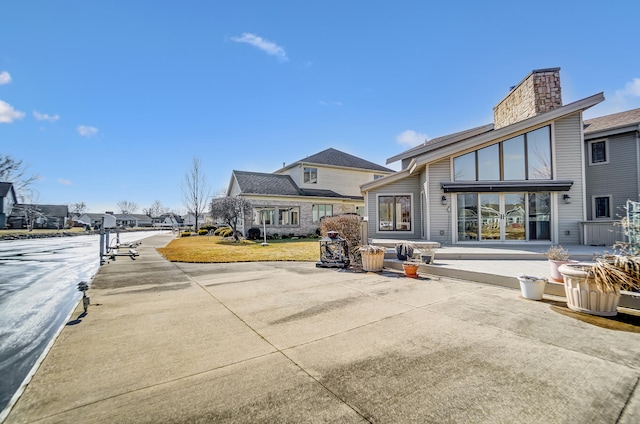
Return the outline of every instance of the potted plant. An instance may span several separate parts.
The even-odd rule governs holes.
[[[428,248],[420,252],[422,253],[420,255],[420,256],[422,260],[425,264],[431,264],[434,262],[435,256],[435,252],[432,248]]]
[[[405,276],[411,278],[416,278],[418,277],[418,273],[417,273],[419,265],[419,263],[411,260],[408,260],[403,262],[403,268]]]
[[[404,242],[397,243],[395,247],[398,260],[405,261],[409,260],[413,258],[414,250],[415,249],[413,244],[409,242],[404,241]]]
[[[518,278],[520,285],[522,296],[527,299],[536,300],[542,300],[547,280],[545,278],[530,276],[520,276]]]
[[[563,282],[563,277],[558,270],[559,266],[567,263],[574,262],[569,260],[569,252],[560,245],[552,245],[544,254],[549,261],[550,267],[550,275],[552,280],[556,282]]]
[[[362,259],[362,269],[365,271],[378,272],[383,270],[385,249],[381,247],[372,245],[363,245],[365,246],[360,246],[358,250],[360,251]]]
[[[560,266],[559,270],[564,278],[567,304],[570,309],[595,315],[606,316],[616,316],[621,290],[640,290],[640,257],[623,254],[607,254],[596,258],[595,263],[571,263]]]

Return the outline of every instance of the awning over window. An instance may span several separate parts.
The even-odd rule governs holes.
[[[445,182],[441,183],[442,190],[446,193],[473,192],[547,192],[568,191],[574,183],[570,180],[529,180],[525,181],[477,181],[455,182]]]

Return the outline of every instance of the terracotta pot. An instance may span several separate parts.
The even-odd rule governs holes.
[[[418,276],[417,272],[419,265],[420,264],[408,264],[404,263],[403,266],[404,272],[406,277],[415,278],[419,277]]]
[[[385,251],[374,253],[362,252],[362,267],[363,271],[374,272],[378,272],[383,270],[384,263],[384,259]]]
[[[613,316],[617,315],[617,308],[620,298],[620,289],[613,292],[605,292],[601,290],[587,271],[589,265],[569,264],[564,264],[559,267],[560,272],[564,278],[565,290],[567,301],[567,306],[573,310],[599,316]]]

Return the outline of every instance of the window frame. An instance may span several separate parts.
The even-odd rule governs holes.
[[[609,164],[610,156],[609,142],[608,138],[604,138],[606,139],[602,139],[592,140],[588,141],[588,148],[589,166],[593,166],[604,165]],[[604,161],[594,162],[593,159],[593,144],[603,143],[604,147],[605,159]]]
[[[277,218],[278,226],[285,227],[300,227],[300,206],[287,206],[285,207],[278,207]],[[283,223],[282,216],[283,218],[283,213],[286,213],[288,223]],[[293,223],[293,217],[295,217],[295,223]]]
[[[312,222],[315,223],[321,222],[322,218],[323,218],[327,216],[333,216],[333,204],[313,204],[312,207]],[[321,217],[320,214],[320,207],[323,207],[325,213]],[[328,207],[332,208],[330,214],[326,214],[326,208]],[[316,208],[318,208],[316,214]]]
[[[306,184],[317,184],[318,182],[318,168],[316,167],[305,166],[302,168],[303,176],[303,183]]]
[[[603,195],[592,195],[591,201],[592,209],[592,220],[612,220],[613,218],[612,207],[613,209],[613,204],[612,200],[613,196],[609,194],[605,194]],[[599,216],[601,217],[596,216],[597,206],[597,199],[601,198],[608,198],[608,216]]]
[[[257,206],[253,208],[254,216],[252,223],[254,225],[258,225],[275,226],[274,222],[276,218],[276,206]],[[271,211],[270,216],[271,220],[267,222],[263,221],[264,217],[264,210]],[[256,221],[256,217],[260,217],[258,221]]]
[[[415,233],[415,228],[414,199],[414,193],[378,193],[376,196],[376,233],[389,234],[395,233],[400,234]],[[397,220],[395,214],[396,207],[393,208],[394,214],[393,219],[391,224],[392,228],[391,230],[382,230],[380,223],[380,197],[394,197],[394,207],[397,203],[395,198],[400,197],[409,197],[409,204],[410,208],[409,213],[409,229],[405,230],[397,229]]]

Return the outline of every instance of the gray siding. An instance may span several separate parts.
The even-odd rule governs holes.
[[[583,218],[584,203],[583,190],[583,182],[582,139],[581,130],[582,124],[581,113],[577,113],[555,121],[554,127],[555,149],[555,179],[565,179],[573,181],[573,185],[568,193],[571,198],[571,204],[565,204],[562,200],[563,193],[558,193],[557,217],[558,225],[558,243],[565,244],[580,244],[580,222]]]
[[[368,202],[367,207],[369,223],[368,229],[370,238],[405,239],[420,239],[421,233],[420,206],[420,175],[415,175],[401,180],[375,189],[368,192],[367,199]],[[382,232],[378,232],[378,221],[377,194],[413,194],[413,202],[412,231]]]
[[[589,165],[589,143],[585,140],[585,155],[587,220],[594,220],[592,208],[592,197],[602,195],[612,195],[612,219],[617,219],[624,214],[624,206],[628,199],[637,201],[639,192],[638,183],[638,169],[636,140],[635,133],[627,133],[621,135],[608,137],[608,153],[609,163],[594,165]],[[604,140],[599,137],[592,140]]]
[[[452,204],[451,201],[452,194],[446,194],[448,206],[442,205],[441,198],[444,194],[440,185],[443,182],[451,181],[450,160],[448,158],[433,163],[429,165],[428,189],[429,193],[428,202],[428,214],[431,220],[430,234],[428,236],[428,240],[439,242],[442,244],[451,242],[452,237],[451,214],[450,210]]]

